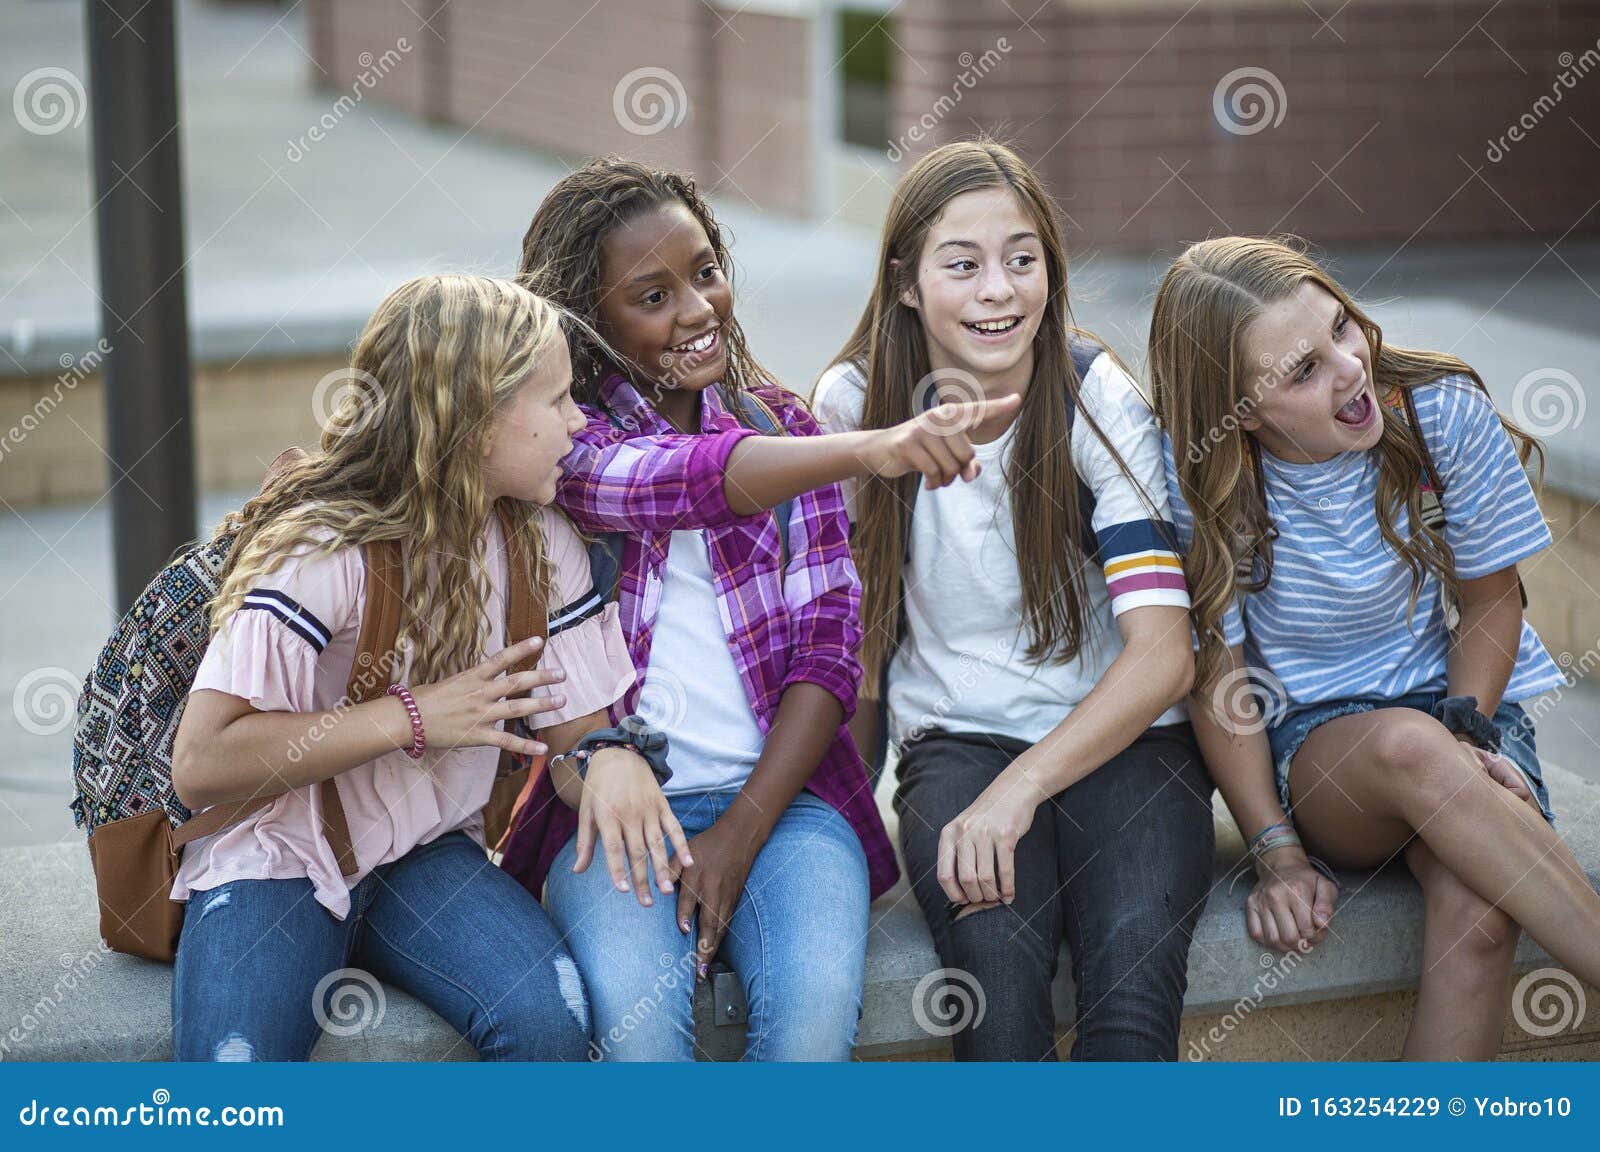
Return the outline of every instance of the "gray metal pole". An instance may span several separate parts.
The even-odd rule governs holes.
[[[111,350],[104,358],[104,371],[117,606],[125,611],[149,579],[196,530],[194,454],[190,405],[191,375],[185,291],[175,33],[173,0],[90,0],[86,3],[94,168],[103,335]]]

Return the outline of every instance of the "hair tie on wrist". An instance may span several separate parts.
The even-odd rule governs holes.
[[[413,696],[403,684],[396,683],[388,687],[387,694],[398,698],[407,712],[411,725],[413,737],[411,747],[405,750],[407,755],[414,760],[422,758],[426,745],[424,729],[419,709]]]

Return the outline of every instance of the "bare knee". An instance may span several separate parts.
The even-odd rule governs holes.
[[[1387,711],[1382,722],[1373,733],[1371,754],[1390,778],[1402,784],[1410,796],[1422,798],[1430,813],[1455,796],[1470,780],[1471,764],[1462,753],[1462,747],[1443,725],[1425,713],[1414,709],[1398,708]]]
[[[1427,923],[1445,942],[1446,956],[1458,957],[1461,962],[1474,962],[1488,968],[1510,966],[1520,934],[1520,927],[1510,915],[1472,890],[1455,874],[1440,866],[1428,870],[1422,881]]]

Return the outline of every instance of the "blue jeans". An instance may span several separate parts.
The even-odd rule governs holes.
[[[376,1015],[379,979],[417,996],[466,1038],[485,1060],[578,1060],[586,1057],[589,1038],[588,1007],[579,974],[539,903],[461,831],[413,848],[406,856],[375,869],[351,890],[352,912],[341,922],[314,900],[309,879],[240,879],[194,894],[189,901],[177,954],[172,999],[174,1053],[178,1060],[305,1060],[324,1029],[337,1032]],[[336,971],[345,978],[323,984]]]
[[[848,1060],[860,1014],[868,922],[869,884],[866,860],[857,834],[834,807],[804,791],[784,811],[754,863],[718,954],[739,973],[749,1006],[746,1060]],[[692,1009],[697,922],[686,936],[676,924],[677,892],[665,897],[656,889],[654,906],[643,908],[634,893],[615,889],[598,846],[593,863],[580,875],[571,871],[577,854],[574,838],[554,860],[544,895],[549,912],[578,961],[592,1000],[596,1059],[639,1061],[693,1060],[696,1054]],[[689,839],[708,829],[727,809],[736,791],[671,795],[671,807]]]

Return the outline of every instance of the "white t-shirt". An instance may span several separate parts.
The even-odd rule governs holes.
[[[707,541],[703,531],[674,531],[671,535],[665,579],[651,641],[648,665],[637,709],[639,714],[669,734],[668,763],[673,775],[663,789],[667,794],[738,789],[751,774],[766,739],[754,713],[729,646],[728,632],[714,586]]]
[[[976,481],[918,493],[904,578],[907,632],[889,668],[888,700],[890,737],[899,744],[929,728],[1007,735],[1033,744],[1050,732],[1098,683],[1123,647],[1114,616],[1145,605],[1190,606],[1180,563],[1171,545],[1159,435],[1151,412],[1134,385],[1107,354],[1097,357],[1081,387],[1082,403],[1126,462],[1139,485],[1129,480],[1083,418],[1073,421],[1072,455],[1077,471],[1095,495],[1094,529],[1101,561],[1088,567],[1085,642],[1077,657],[1066,663],[1032,664],[1025,657],[1029,636],[1023,624],[1021,586],[1006,477],[1016,424],[993,442],[975,447],[983,470]],[[820,379],[812,404],[816,416],[827,432],[859,428],[866,381],[854,366],[835,365]],[[1179,723],[1187,718],[1181,702],[1163,714],[1157,724]]]

